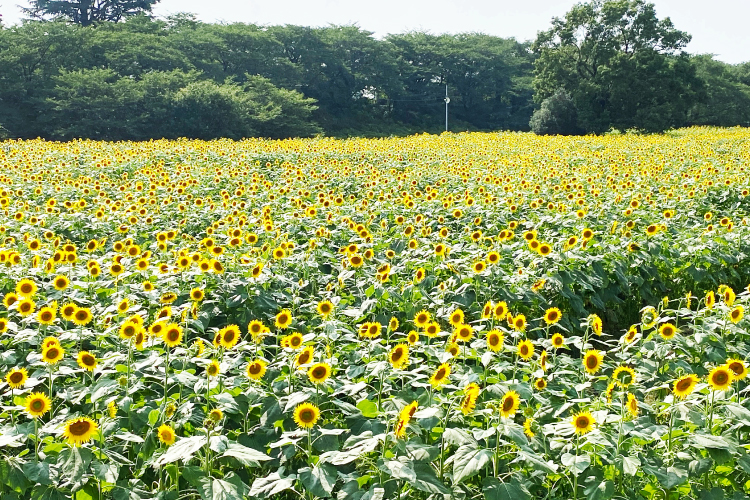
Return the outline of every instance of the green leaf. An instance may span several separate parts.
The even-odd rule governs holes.
[[[278,472],[275,472],[266,476],[256,478],[252,485],[249,494],[252,497],[265,497],[275,495],[281,492],[292,488],[296,479],[296,475],[293,474],[282,478]]]
[[[561,456],[561,461],[563,465],[569,468],[574,475],[578,475],[588,468],[591,463],[590,457],[587,455],[580,455],[576,457],[574,454],[566,453]]]
[[[320,463],[312,468],[304,468],[299,471],[299,477],[306,490],[317,497],[327,498],[331,496],[332,491],[336,483],[338,473],[335,467],[326,463]]]
[[[235,482],[219,479],[215,479],[208,477],[204,477],[200,479],[200,485],[199,489],[201,496],[204,500],[243,500],[247,492],[243,485],[239,485]]]
[[[378,412],[377,404],[371,400],[367,399],[363,399],[365,400],[360,401],[356,406],[362,413],[364,417],[369,418],[374,418],[378,416]]]
[[[160,410],[156,409],[150,411],[148,417],[148,421],[151,426],[154,426],[158,420],[160,415]]]
[[[119,475],[119,467],[114,464],[107,464],[99,462],[94,462],[92,465],[93,472],[95,477],[101,481],[104,481],[110,483],[116,483]]]
[[[453,480],[454,484],[460,483],[463,479],[468,478],[482,471],[491,460],[494,454],[492,450],[486,449],[478,449],[471,445],[465,445],[458,448],[453,455]]]
[[[667,474],[657,474],[657,478],[662,486],[665,488],[673,488],[680,485],[684,483],[688,480],[688,473],[683,469],[675,467],[668,467],[666,473]]]
[[[614,495],[614,483],[611,481],[601,481],[596,479],[585,486],[584,493],[588,500],[608,500]]]
[[[634,476],[638,473],[638,468],[640,465],[640,461],[638,457],[628,456],[624,456],[623,459],[623,472],[629,475]]]
[[[528,491],[514,479],[509,482],[502,482],[493,477],[488,477],[483,480],[482,484],[484,497],[487,500],[526,500],[530,498]]]
[[[523,450],[519,450],[517,453],[518,458],[512,462],[515,462],[523,460],[531,464],[533,468],[551,474],[556,473],[559,468],[557,464],[551,461],[547,462],[540,456],[538,454],[531,452],[527,452]]]
[[[165,453],[158,459],[154,463],[155,466],[165,465],[180,460],[186,461],[190,460],[197,451],[206,444],[207,440],[206,436],[191,436],[193,437],[184,438],[169,447],[166,453]]]
[[[242,465],[258,467],[259,466],[258,462],[271,460],[272,458],[264,453],[242,445],[237,443],[229,442],[227,448],[221,456],[224,457],[232,457],[238,460]]]
[[[42,485],[51,485],[52,481],[50,477],[50,464],[46,462],[27,462],[23,464],[23,471],[27,479],[34,483]]]
[[[58,456],[57,464],[62,474],[72,482],[76,482],[80,481],[87,470],[92,458],[92,452],[87,448],[73,447],[62,450]]]
[[[693,434],[690,439],[691,441],[700,447],[708,449],[723,449],[732,452],[736,451],[736,445],[730,442],[722,436],[718,436],[702,434]]]

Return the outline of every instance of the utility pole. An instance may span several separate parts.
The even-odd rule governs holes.
[[[448,86],[446,83],[445,88],[445,99],[444,97],[445,105],[445,131],[448,132],[448,104],[450,103],[450,99],[448,96]]]

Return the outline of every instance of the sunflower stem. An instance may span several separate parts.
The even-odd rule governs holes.
[[[36,462],[39,462],[39,457],[38,446],[39,442],[38,425],[38,417],[34,417],[35,432],[34,433],[35,439],[34,446],[35,456]]]

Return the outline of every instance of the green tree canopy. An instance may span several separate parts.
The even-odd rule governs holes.
[[[32,18],[43,19],[58,17],[64,17],[75,23],[87,26],[102,21],[119,21],[124,18],[151,11],[152,7],[160,0],[30,0],[30,7],[24,8],[24,12]]]

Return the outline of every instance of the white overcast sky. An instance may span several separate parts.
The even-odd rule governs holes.
[[[273,0],[254,1],[242,0],[162,0],[154,9],[155,15],[164,16],[179,12],[192,12],[205,22],[241,22],[261,24],[293,24],[311,26],[325,26],[329,24],[356,24],[381,36],[413,30],[423,30],[437,33],[479,32],[522,40],[532,40],[538,31],[547,29],[552,16],[561,16],[576,2],[572,0],[561,1],[547,0]],[[750,31],[747,26],[750,15],[750,0],[650,0],[656,5],[658,17],[670,17],[677,28],[689,32],[694,37],[687,50],[693,53],[712,53],[720,60],[730,63],[750,61]],[[0,0],[0,10],[7,25],[16,22],[22,17],[16,4],[26,4],[25,0]]]

